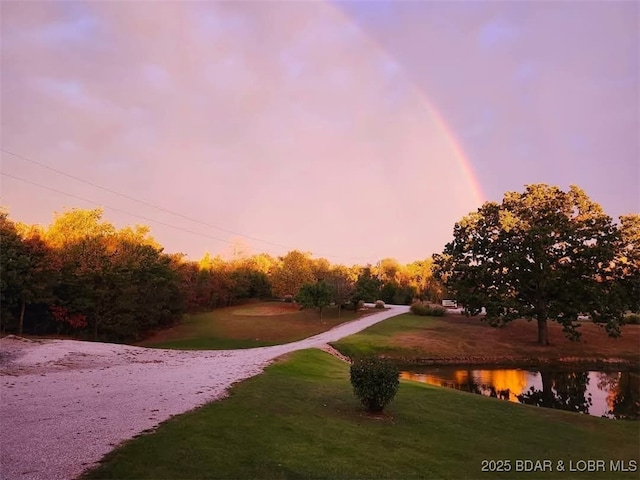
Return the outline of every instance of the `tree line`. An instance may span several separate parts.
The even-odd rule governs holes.
[[[457,299],[471,316],[486,312],[485,320],[497,327],[519,318],[538,321],[538,343],[549,344],[547,321],[558,321],[569,338],[579,339],[579,317],[587,315],[606,328],[609,335],[617,336],[628,312],[640,311],[640,214],[623,215],[617,224],[579,188],[572,186],[567,192],[544,184],[527,185],[524,192],[508,192],[501,203],[489,201],[454,225],[452,240],[440,255],[403,265],[389,257],[373,265],[338,265],[295,249],[278,258],[265,253],[236,255],[231,260],[207,254],[198,262],[190,261],[182,254],[166,254],[145,225],[119,229],[103,219],[103,211],[74,209],[58,214],[48,227],[13,222],[6,212],[0,212],[0,308],[2,332],[73,334],[82,338],[112,341],[137,340],[150,331],[172,325],[186,312],[196,312],[228,306],[251,299],[272,299],[297,300],[301,305],[322,310],[326,305],[357,306],[360,301],[410,304],[415,300],[438,302],[445,297]]]
[[[13,221],[6,212],[0,212],[0,302],[1,328],[3,333],[70,334],[80,338],[107,341],[126,342],[138,340],[151,331],[171,326],[184,314],[229,306],[251,299],[300,299],[304,304],[310,291],[320,292],[322,305],[334,303],[339,307],[381,299],[387,303],[408,304],[415,299],[439,301],[444,293],[442,284],[432,276],[432,259],[427,259],[404,265],[391,258],[383,259],[375,265],[336,265],[323,258],[313,258],[311,254],[294,250],[278,258],[265,253],[235,256],[229,259],[207,254],[199,261],[191,261],[179,253],[166,253],[151,235],[148,227],[140,225],[119,229],[104,219],[102,209],[72,209],[56,215],[49,226],[29,225]]]

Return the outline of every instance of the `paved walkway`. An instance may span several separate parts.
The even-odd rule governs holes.
[[[64,340],[30,341],[7,338],[0,340],[0,479],[73,479],[90,467],[121,442],[154,427],[172,416],[224,397],[232,384],[260,373],[267,364],[281,355],[298,350],[317,347],[355,333],[383,320],[408,311],[408,307],[392,306],[387,310],[353,321],[307,339],[283,345],[241,350],[213,351],[185,351],[150,349],[122,345]]]

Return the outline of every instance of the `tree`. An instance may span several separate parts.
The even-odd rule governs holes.
[[[3,330],[7,330],[7,324],[16,317],[13,313],[15,308],[22,304],[25,290],[28,286],[27,278],[30,272],[31,264],[27,248],[17,231],[15,223],[9,218],[6,212],[0,210],[0,304]]]
[[[387,304],[396,304],[396,296],[399,290],[400,290],[400,286],[394,281],[387,281],[381,287],[377,298],[378,298]]]
[[[262,299],[271,297],[271,288],[266,274],[244,267],[240,267],[231,271],[230,276],[233,283],[234,296],[234,300],[240,300],[254,298],[258,298]]]
[[[87,237],[98,237],[108,235],[115,233],[115,228],[112,224],[102,221],[103,210],[99,209],[87,210],[75,208],[61,213],[55,213],[53,222],[46,232],[46,239],[49,245],[55,248],[60,248],[66,244],[73,243]],[[127,233],[138,234],[139,230],[135,231],[131,231]]]
[[[402,275],[402,267],[396,259],[392,258],[383,258],[378,264],[377,273],[377,277],[384,283],[397,283]]]
[[[332,296],[331,288],[323,279],[314,283],[309,283],[305,284],[301,287],[297,296],[296,301],[306,308],[319,308],[320,320],[322,320],[322,313],[324,308],[330,304]]]
[[[269,275],[270,273],[277,263],[276,259],[270,255],[266,253],[260,253],[255,255],[254,255],[245,261],[245,265],[255,271]]]
[[[23,274],[21,280],[19,325],[18,332],[21,336],[23,332],[25,321],[25,315],[27,311],[27,306],[31,304],[40,304],[52,301],[54,284],[58,280],[57,261],[53,251],[49,249],[41,237],[39,228],[31,228],[29,229],[24,229],[23,240],[24,251],[28,259],[28,268]]]
[[[620,225],[619,229],[620,237],[620,244],[615,264],[616,271],[615,272],[619,285],[622,298],[622,302],[626,304],[628,309],[636,312],[640,311],[640,215],[638,214],[620,216]]]
[[[312,261],[309,255],[296,250],[288,252],[283,258],[280,265],[272,274],[272,281],[273,291],[276,296],[283,297],[287,295],[297,296],[300,289],[305,283],[311,283],[315,281],[313,273],[313,268]]]
[[[361,300],[372,302],[378,299],[382,282],[372,274],[370,267],[365,267],[360,274],[355,284],[355,291],[352,300],[356,305]]]
[[[565,333],[572,339],[579,339],[577,319],[579,314],[589,314],[594,321],[606,324],[607,333],[618,336],[623,312],[622,303],[613,299],[614,278],[607,270],[615,257],[618,241],[617,231],[610,218],[579,187],[572,186],[568,192],[543,184],[527,185],[524,193],[508,192],[501,203],[488,202],[455,225],[453,241],[447,244],[442,255],[434,255],[435,274],[465,307],[469,315],[477,315],[485,306],[487,321],[494,326],[500,326],[517,318],[535,319],[538,324],[538,344],[549,344],[547,321],[554,320],[561,324]]]
[[[332,298],[335,302],[338,308],[338,316],[341,315],[342,306],[350,300],[354,291],[354,282],[351,277],[349,270],[343,266],[336,266],[327,275],[326,281],[331,288],[332,294]]]
[[[406,266],[409,278],[409,285],[415,288],[417,296],[420,300],[428,300],[435,303],[439,303],[443,298],[444,293],[442,284],[433,276],[433,259],[429,258],[423,261],[416,261]]]
[[[59,279],[54,288],[55,300],[49,310],[58,323],[58,329],[88,335],[97,340],[118,341],[137,340],[144,332],[157,327],[170,325],[178,316],[185,303],[181,297],[181,276],[173,258],[162,253],[161,247],[150,237],[148,226],[128,227],[119,231],[111,224],[101,220],[101,210],[80,210],[76,209],[57,216],[45,234],[59,266]]]
[[[312,259],[312,267],[311,265],[313,275],[316,280],[322,280],[326,279],[329,274],[331,267],[330,262],[324,258]]]

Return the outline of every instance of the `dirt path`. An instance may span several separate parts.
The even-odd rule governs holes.
[[[243,350],[215,351],[185,351],[150,349],[122,345],[64,340],[31,341],[8,336],[0,341],[0,479],[73,479],[96,463],[119,443],[157,425],[172,416],[224,397],[228,388],[234,383],[258,374],[273,359],[292,351],[320,346],[352,334],[390,317],[409,311],[407,307],[392,307],[387,310],[337,327],[327,332],[291,344]]]

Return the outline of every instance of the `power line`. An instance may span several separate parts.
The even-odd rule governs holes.
[[[8,173],[0,171],[0,175],[24,182],[47,190],[77,199],[123,213],[151,222],[161,225],[173,228],[189,233],[197,235],[210,239],[220,241],[226,243],[233,244],[234,242],[187,229],[136,214],[130,212],[125,210],[110,206],[76,195],[43,185]],[[273,252],[267,252],[273,254]]]
[[[223,242],[229,244],[234,244],[234,242],[232,241],[216,237],[192,230],[181,227],[140,215],[115,207],[111,206],[73,194],[44,185],[1,171],[0,170],[0,175],[30,184],[34,186],[60,194],[83,201],[115,211],[122,213],[150,222],[160,225],[165,226],[213,240]],[[279,254],[269,250],[263,250],[267,253],[278,256]],[[346,258],[344,257],[339,257],[333,256],[333,258]],[[327,257],[321,255],[319,257]]]
[[[212,228],[245,238],[288,250],[296,250],[293,247],[269,241],[246,235],[214,225],[162,207],[108,188],[63,171],[10,151],[4,148],[0,148],[2,152],[72,179],[76,180],[107,192],[144,205],[169,214]],[[351,259],[363,259],[366,257],[348,257],[336,255],[330,255],[316,254],[321,257]],[[34,183],[23,179],[12,177],[30,183]],[[64,192],[57,191],[58,193],[73,196]],[[161,223],[154,220],[149,220],[157,223]],[[43,188],[52,189],[48,187],[42,186]],[[124,212],[135,216],[137,216],[128,212]],[[230,242],[225,240],[225,242],[234,243]],[[84,200],[94,203],[88,200]]]
[[[180,213],[172,211],[145,201],[108,188],[55,168],[9,151],[0,147],[0,151],[8,154],[59,174],[73,179],[110,193],[117,195],[128,200],[136,202],[144,205],[182,218],[193,222],[202,224],[206,226],[249,239],[265,243],[284,248],[290,248],[286,246],[252,237],[195,219]]]

